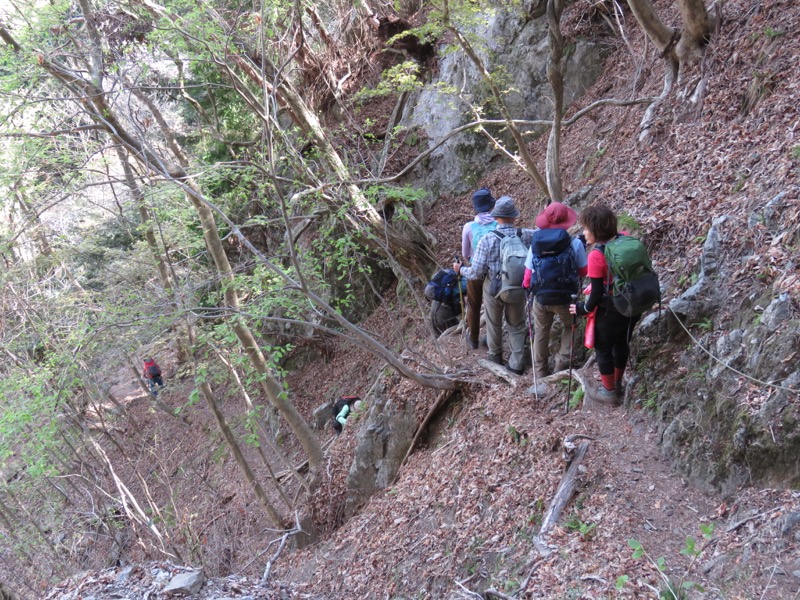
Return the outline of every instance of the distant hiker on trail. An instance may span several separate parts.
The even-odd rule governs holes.
[[[153,358],[145,358],[143,364],[143,370],[142,375],[147,382],[150,390],[153,395],[157,395],[158,391],[157,390],[164,387],[164,383],[163,381],[160,367]]]
[[[536,217],[535,224],[539,229],[535,231],[525,264],[526,270],[523,285],[531,294],[535,335],[533,363],[536,377],[545,377],[551,373],[548,366],[550,334],[555,315],[559,317],[564,327],[561,335],[559,352],[555,360],[554,372],[558,372],[569,367],[572,340],[571,329],[573,318],[568,307],[579,292],[580,280],[587,274],[587,257],[583,243],[579,238],[574,238],[566,231],[577,222],[577,212],[560,202],[552,202]]]
[[[485,307],[489,360],[497,364],[504,364],[502,355],[503,345],[503,317],[508,330],[511,353],[506,368],[513,373],[520,375],[524,372],[526,327],[525,317],[525,293],[522,287],[524,272],[524,261],[534,232],[530,229],[518,229],[513,225],[520,214],[511,197],[505,196],[499,198],[490,214],[497,222],[497,228],[480,239],[473,257],[471,266],[462,268],[462,263],[453,263],[453,269],[469,280],[483,280],[483,300]]]
[[[360,406],[361,398],[357,396],[340,396],[334,404],[333,407],[333,427],[337,434],[341,433],[348,417],[351,412]]]
[[[478,243],[483,236],[496,228],[497,223],[490,213],[495,205],[495,201],[488,188],[483,187],[476,191],[471,198],[475,215],[474,219],[464,224],[462,231],[462,255],[468,267],[477,248]],[[468,343],[472,349],[477,349],[479,345],[480,314],[483,295],[483,279],[469,279],[467,283],[467,295],[466,324],[469,332]]]
[[[579,217],[587,243],[596,245],[588,255],[588,273],[591,283],[591,293],[586,301],[570,305],[570,312],[579,316],[584,316],[596,309],[595,321],[594,344],[596,359],[601,378],[602,384],[599,388],[587,383],[585,391],[586,397],[596,402],[611,405],[621,405],[623,394],[623,377],[630,352],[629,344],[633,328],[638,321],[641,315],[625,316],[618,311],[611,300],[613,277],[604,253],[605,245],[618,237],[617,224],[617,217],[609,207],[604,205],[593,205],[586,208]]]

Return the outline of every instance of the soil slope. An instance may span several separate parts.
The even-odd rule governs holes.
[[[266,559],[253,563],[242,549],[230,576],[205,587],[196,598],[477,598],[488,589],[521,598],[656,598],[665,578],[700,585],[687,591],[691,598],[800,598],[800,491],[746,488],[724,496],[692,487],[663,460],[652,415],[634,395],[623,408],[575,407],[565,414],[566,388],[558,383],[538,403],[526,391],[531,378],[504,380],[475,365],[486,350],[468,351],[459,336],[432,343],[426,333],[423,313],[412,307],[400,315],[380,309],[364,325],[374,332],[473,381],[462,397],[447,407],[389,489],[377,495],[351,519],[343,523],[344,483],[350,465],[357,424],[351,424],[327,451],[327,478],[312,505],[322,540],[304,550],[285,549],[274,566],[269,586],[256,585]],[[642,108],[604,108],[566,130],[562,145],[566,193],[594,184],[597,194],[641,223],[671,296],[685,289],[701,255],[701,240],[714,216],[731,214],[729,237],[738,241],[729,255],[739,257],[741,292],[768,283],[798,299],[798,165],[800,161],[797,58],[800,54],[800,6],[792,0],[731,1],[724,4],[721,28],[709,44],[707,93],[700,115],[673,120],[670,112],[659,122],[649,143],[636,143]],[[344,393],[365,394],[384,367],[362,351],[333,342],[324,356],[289,376],[290,387],[306,418],[325,399]],[[658,95],[663,71],[661,62],[626,12],[625,37],[608,38],[613,47],[604,76],[572,111],[601,98]],[[577,493],[547,540],[551,553],[537,552],[533,539],[564,472],[562,439],[581,433],[589,443]],[[460,225],[471,217],[468,196],[441,199],[428,216],[442,265],[458,252]],[[527,224],[543,206],[533,184],[512,168],[502,168],[478,182],[517,199]],[[51,593],[51,598],[114,598],[109,582],[118,580],[122,567],[77,578]],[[786,191],[782,243],[747,225],[749,214]],[[565,14],[564,33],[576,37],[606,26],[584,1]],[[417,403],[420,421],[435,400],[435,394],[390,376],[386,394]],[[172,567],[143,565],[124,597],[145,599],[158,591],[157,578]],[[229,466],[234,509],[255,517],[245,488]],[[263,551],[274,534],[248,523],[246,540],[251,555]],[[191,454],[192,434],[179,423],[172,425],[179,452]],[[163,396],[179,405],[182,392],[177,384]],[[634,559],[631,539],[639,541],[647,554]],[[544,157],[541,139],[531,149]],[[146,423],[151,410],[137,415]],[[201,464],[200,473],[215,465]]]

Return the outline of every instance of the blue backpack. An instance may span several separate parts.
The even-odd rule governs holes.
[[[471,226],[472,236],[471,247],[474,256],[479,240],[486,234],[496,229],[497,225],[496,221],[492,221],[484,224],[472,221]]]
[[[577,263],[575,253],[572,247],[572,238],[565,229],[539,229],[534,234],[531,245],[533,261],[533,276],[531,284],[531,291],[535,295],[537,302],[543,305],[564,305],[571,303],[571,296],[579,292],[579,280]]]

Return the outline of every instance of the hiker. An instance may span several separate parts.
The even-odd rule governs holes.
[[[351,411],[360,407],[361,398],[357,396],[340,396],[334,404],[332,409],[333,419],[333,427],[337,434],[341,433],[348,417]]]
[[[439,270],[427,284],[424,290],[425,297],[432,301],[429,314],[431,328],[436,334],[440,334],[452,326],[457,324],[462,313],[462,307],[463,299],[466,294],[466,281],[459,277],[451,268]]]
[[[153,358],[145,358],[143,362],[143,370],[142,375],[148,383],[148,387],[153,395],[157,395],[157,389],[161,388],[165,385],[163,381],[160,367]]]
[[[478,243],[483,236],[496,228],[497,223],[490,213],[495,205],[495,201],[488,188],[482,187],[472,195],[472,202],[475,215],[474,219],[464,224],[462,231],[462,255],[465,263],[468,267],[475,253]],[[469,279],[467,283],[467,293],[466,324],[469,332],[468,343],[472,349],[477,349],[479,345],[480,316],[483,294],[483,279]]]
[[[570,314],[569,307],[580,288],[580,280],[587,274],[587,258],[584,245],[578,237],[574,238],[566,231],[577,222],[577,212],[560,202],[552,202],[535,218],[536,229],[525,264],[526,269],[523,287],[530,291],[534,326],[534,348],[533,365],[537,377],[545,377],[550,374],[548,363],[550,334],[555,316],[558,316],[563,326],[558,354],[555,360],[554,372],[569,368],[572,341],[571,328],[574,317]]]
[[[604,245],[618,237],[617,217],[609,207],[603,204],[590,206],[580,213],[579,221],[588,244],[595,244],[595,248],[588,254],[588,273],[591,283],[591,291],[587,301],[570,304],[570,313],[580,316],[584,316],[596,309],[594,347],[602,384],[596,387],[587,383],[585,391],[586,397],[597,402],[610,405],[620,405],[624,394],[623,377],[630,352],[629,344],[633,328],[640,318],[640,314],[628,317],[621,314],[615,307],[610,297],[612,281],[612,276],[604,252]]]
[[[525,317],[525,294],[521,284],[524,274],[524,261],[534,232],[530,229],[517,229],[514,222],[520,215],[511,196],[502,196],[496,203],[490,214],[497,222],[496,229],[482,237],[477,245],[471,266],[462,268],[462,263],[455,262],[452,269],[469,280],[483,280],[483,298],[486,319],[489,360],[503,366],[503,322],[504,316],[509,335],[511,353],[506,368],[519,376],[524,372],[526,328]]]

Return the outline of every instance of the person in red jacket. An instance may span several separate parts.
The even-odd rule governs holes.
[[[627,317],[618,312],[610,298],[613,277],[604,254],[604,245],[619,235],[617,217],[609,207],[603,204],[594,204],[583,210],[578,221],[583,227],[583,232],[588,244],[595,244],[594,248],[588,255],[588,276],[591,281],[591,292],[587,300],[569,305],[570,314],[584,316],[596,309],[595,322],[595,355],[602,384],[598,387],[587,384],[585,394],[590,400],[604,404],[616,406],[621,404],[624,394],[623,378],[630,353],[630,342],[633,329],[641,315]]]
[[[163,381],[160,367],[153,358],[145,358],[143,364],[143,370],[142,375],[147,382],[150,390],[153,395],[157,395],[158,389],[163,388],[165,384]]]

